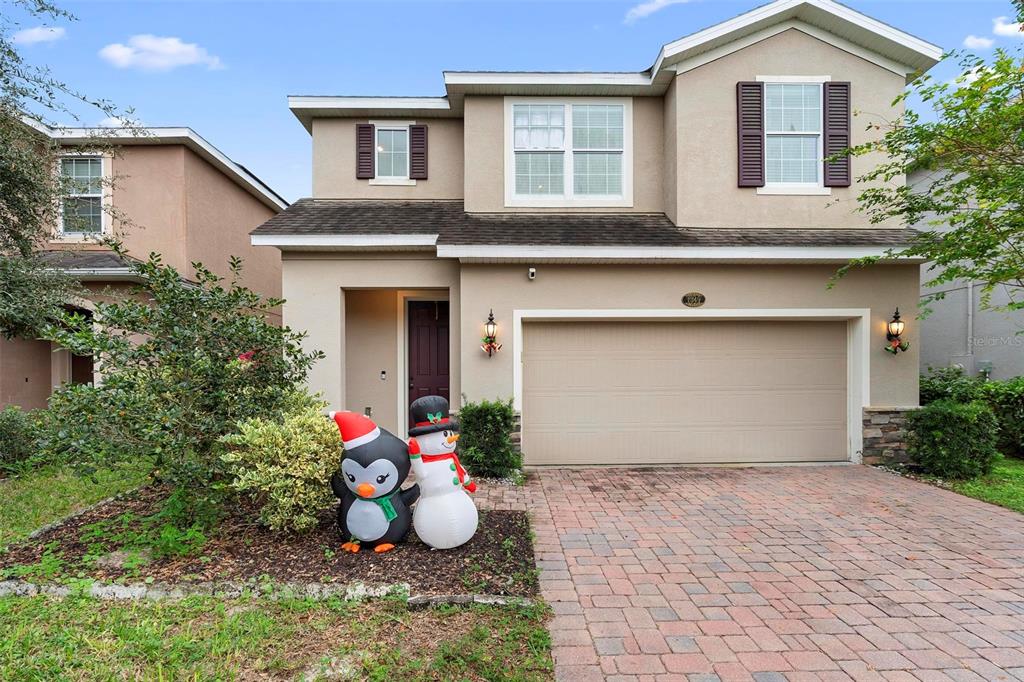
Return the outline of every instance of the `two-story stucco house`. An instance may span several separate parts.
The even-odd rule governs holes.
[[[108,291],[132,287],[134,278],[126,262],[96,241],[97,236],[117,233],[129,256],[144,260],[153,251],[187,278],[191,273],[190,263],[200,261],[219,274],[227,276],[229,256],[244,257],[243,284],[267,297],[280,297],[280,255],[274,251],[251,246],[248,232],[287,207],[288,203],[244,167],[235,162],[189,128],[146,128],[132,135],[118,129],[40,129],[40,133],[56,139],[61,149],[58,171],[75,178],[75,194],[66,198],[46,255],[53,265],[80,279],[90,299],[73,302],[88,315],[92,301]],[[26,339],[0,340],[0,407],[11,404],[28,409],[44,408],[53,390],[64,383],[90,383],[94,377],[92,358],[76,356],[46,341]],[[111,153],[92,152],[99,145],[115,150]]]
[[[292,96],[289,107],[313,137],[313,197],[298,202],[254,231],[253,243],[282,251],[284,323],[309,331],[309,345],[327,352],[310,383],[338,408],[370,412],[383,427],[405,433],[409,400],[428,392],[449,395],[456,409],[461,400],[512,398],[521,415],[521,442],[526,465],[858,461],[865,442],[864,410],[917,405],[918,365],[915,324],[919,263],[890,262],[850,274],[831,291],[826,286],[839,264],[906,241],[901,226],[872,226],[856,209],[857,178],[875,159],[830,160],[831,153],[867,140],[869,122],[897,114],[891,104],[913,73],[931,68],[941,56],[941,48],[829,0],[779,0],[661,47],[651,68],[637,73],[446,72],[444,97]],[[885,351],[887,323],[899,306],[911,349],[895,356]],[[492,312],[500,349],[484,352],[480,340]]]

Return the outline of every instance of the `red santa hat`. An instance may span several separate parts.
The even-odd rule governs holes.
[[[346,450],[350,450],[371,442],[380,436],[380,429],[373,421],[364,415],[353,412],[343,411],[345,412],[329,412],[329,417],[333,419],[338,427],[343,441],[343,445]]]

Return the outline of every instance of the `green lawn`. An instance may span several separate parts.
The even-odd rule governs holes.
[[[950,488],[964,495],[991,503],[1024,513],[1024,460],[1009,458],[1003,458],[997,462],[992,474],[969,481],[951,483]]]
[[[140,464],[139,466],[99,470],[92,476],[78,474],[68,468],[53,466],[45,467],[24,475],[0,481],[0,548],[25,537],[34,530],[103,499],[138,486],[144,479],[150,467]]]
[[[549,636],[545,628],[545,607],[447,607],[412,611],[396,599],[360,602],[259,601],[192,598],[177,602],[103,602],[87,598],[50,599],[36,598],[0,598],[0,680],[74,679],[315,679],[319,673],[346,671],[342,679],[513,680],[552,680]]]

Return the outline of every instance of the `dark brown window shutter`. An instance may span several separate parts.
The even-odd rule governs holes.
[[[851,84],[847,82],[825,82],[824,87],[824,155],[825,159],[850,147],[851,137]],[[824,185],[830,187],[848,187],[852,184],[850,156],[844,156],[836,160],[824,162]]]
[[[356,179],[370,179],[375,177],[375,127],[371,124],[356,124]]]
[[[409,179],[426,180],[428,176],[427,170],[428,164],[428,156],[427,125],[409,125]]]
[[[765,185],[764,158],[765,154],[764,129],[764,88],[762,82],[737,82],[738,172],[738,187],[760,187]]]

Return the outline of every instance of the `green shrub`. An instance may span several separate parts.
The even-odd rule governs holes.
[[[962,369],[955,367],[933,368],[929,367],[928,373],[920,376],[919,393],[920,405],[926,405],[937,400],[952,399],[961,403],[967,403],[981,398],[981,391],[985,381],[979,377],[969,377],[965,375]]]
[[[913,460],[927,473],[949,479],[967,479],[990,473],[994,462],[1000,456],[996,446],[998,434],[998,423],[992,409],[980,401],[961,403],[951,399],[936,400],[920,409],[909,413],[907,438],[908,452]]]
[[[474,476],[502,478],[510,475],[521,467],[521,456],[512,443],[511,434],[515,424],[515,413],[512,406],[512,401],[485,401],[477,403],[464,402],[458,414],[460,429],[459,453],[460,459]]]
[[[102,386],[65,388],[56,399],[60,414],[48,448],[72,461],[111,464],[110,460],[154,458],[157,478],[192,496],[199,505],[215,501],[226,473],[219,437],[232,432],[238,422],[248,419],[279,419],[286,400],[322,353],[306,353],[301,346],[302,335],[274,324],[268,317],[283,301],[265,298],[241,285],[241,260],[230,259],[231,277],[222,279],[200,263],[193,263],[188,280],[153,253],[147,262],[132,262],[132,270],[142,283],[132,296],[96,303],[95,317],[105,322],[99,326],[80,316],[69,315],[48,331],[49,337],[74,353],[92,355],[103,368]]]
[[[981,398],[991,407],[997,418],[1000,428],[998,447],[1003,454],[1013,457],[1024,457],[1024,376],[1004,381],[991,381],[983,383],[981,389]]]
[[[15,471],[24,466],[35,455],[35,431],[32,413],[25,412],[19,407],[11,405],[0,410],[0,470],[9,473]]]
[[[220,441],[229,447],[221,458],[229,465],[232,478],[230,486],[233,490],[253,496],[261,506],[261,520],[273,530],[307,531],[317,525],[319,512],[335,500],[329,484],[330,477],[338,468],[342,452],[339,432],[333,421],[324,418],[322,411],[327,404],[299,399],[291,402],[297,407],[284,415],[282,420],[258,418],[246,420],[238,424],[238,432],[224,436]]]

